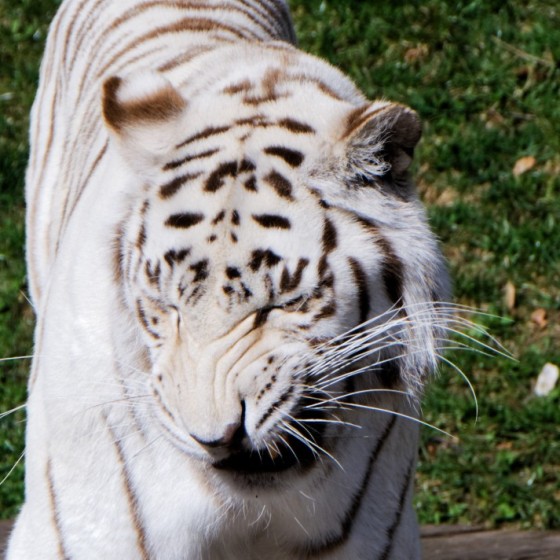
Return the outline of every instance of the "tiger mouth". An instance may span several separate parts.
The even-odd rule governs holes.
[[[213,467],[218,470],[231,472],[243,475],[278,473],[293,469],[303,471],[309,469],[319,458],[319,452],[315,449],[320,446],[321,434],[316,430],[306,428],[304,434],[300,429],[300,434],[307,442],[291,434],[284,435],[282,439],[276,441],[272,449],[246,450],[242,450],[234,452],[225,458],[213,463]]]

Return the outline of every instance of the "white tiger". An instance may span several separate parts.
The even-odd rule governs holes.
[[[434,368],[446,318],[447,276],[441,255],[406,171],[422,130],[414,111],[387,101],[369,102],[344,75],[326,63],[295,48],[289,13],[284,0],[65,0],[51,26],[31,128],[32,149],[27,178],[27,251],[30,288],[37,316],[35,354],[29,386],[25,501],[9,543],[8,560],[191,559],[419,559],[418,528],[411,504],[417,445],[416,404],[427,374]]]

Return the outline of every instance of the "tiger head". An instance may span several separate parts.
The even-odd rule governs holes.
[[[352,407],[365,403],[383,403],[383,391],[393,391],[402,399],[417,396],[436,360],[443,319],[437,304],[448,297],[446,268],[407,173],[422,128],[412,109],[386,101],[368,102],[345,77],[326,63],[292,49],[280,56],[271,45],[267,57],[232,53],[252,61],[239,69],[206,74],[204,85],[186,80],[179,85],[156,73],[110,78],[104,83],[103,114],[132,189],[130,213],[118,231],[118,278],[126,305],[137,323],[151,363],[150,390],[162,431],[177,447],[215,468],[246,477],[308,471],[324,453],[335,453],[325,435],[342,434],[355,419]]]

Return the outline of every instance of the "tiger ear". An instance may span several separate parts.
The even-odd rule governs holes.
[[[123,156],[133,168],[139,171],[145,171],[161,162],[177,143],[187,103],[176,88],[163,75],[153,72],[139,74],[124,79],[116,76],[108,78],[103,84],[102,109],[104,120],[121,151]]]
[[[417,114],[411,109],[403,105],[384,102],[377,102],[370,105],[357,109],[351,113],[347,121],[347,126],[345,137],[348,143],[348,157],[352,171],[361,176],[362,180],[372,180],[376,177],[385,177],[399,182],[406,177],[406,173],[412,161],[414,150],[421,136],[421,122]]]

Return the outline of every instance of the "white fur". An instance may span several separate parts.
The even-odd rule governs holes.
[[[255,35],[270,42],[219,43],[215,37],[185,32],[112,56],[141,33],[177,20],[182,15],[177,5],[151,10],[105,36],[104,29],[139,3],[132,0],[113,2],[67,0],[62,6],[49,39],[32,125],[32,154],[27,178],[28,220],[28,257],[31,289],[37,313],[36,352],[29,389],[26,459],[26,499],[10,542],[8,560],[69,558],[79,560],[107,558],[175,560],[388,558],[406,560],[420,558],[417,524],[411,504],[412,475],[417,445],[416,394],[435,361],[440,323],[429,292],[446,298],[446,277],[439,252],[418,201],[396,199],[377,189],[348,190],[342,182],[346,142],[340,138],[350,111],[367,102],[348,79],[332,67],[277,40],[292,37],[254,27]],[[253,484],[211,466],[215,457],[188,434],[207,440],[219,438],[224,426],[239,420],[241,395],[246,402],[246,430],[255,449],[273,445],[288,418],[276,413],[260,426],[258,419],[293,384],[295,400],[306,388],[288,372],[312,368],[318,391],[327,390],[336,405],[340,382],[329,377],[345,371],[356,350],[337,354],[327,342],[356,327],[356,290],[348,259],[352,254],[364,259],[371,298],[370,342],[353,339],[365,353],[355,367],[380,359],[400,340],[404,348],[404,394],[381,392],[360,400],[364,408],[336,412],[341,422],[326,429],[329,440],[314,467],[302,474],[295,470],[270,475],[271,484]],[[261,273],[247,270],[247,255],[260,244],[283,256],[285,265],[293,273],[303,255],[312,263],[304,271],[297,293],[311,299],[317,286],[325,212],[317,205],[318,195],[336,210],[330,213],[338,231],[338,246],[328,261],[335,276],[336,317],[315,324],[310,332],[331,347],[323,360],[299,330],[300,316],[274,309],[263,331],[253,329],[256,311],[270,303]],[[271,68],[306,77],[278,83],[281,101],[264,105],[257,111],[273,123],[289,115],[312,125],[315,135],[296,135],[271,127],[239,127],[196,143],[196,153],[216,149],[218,154],[173,171],[161,169],[164,163],[192,153],[177,145],[200,130],[255,116],[256,109],[220,92],[246,79],[264,84]],[[159,187],[182,173],[206,173],[225,161],[244,158],[255,161],[261,182],[274,168],[290,179],[297,202],[289,206],[274,193],[251,198],[233,181],[212,197],[202,190],[203,177],[168,200],[157,196]],[[185,101],[185,109],[171,121],[139,122],[112,133],[101,123],[101,84],[113,74],[125,78],[117,101],[140,100],[172,85]],[[191,263],[207,257],[211,271],[199,303],[188,307],[174,300],[177,286],[193,276],[187,268],[164,269],[158,291],[142,273],[146,258],[189,245]],[[374,222],[405,266],[404,298],[409,317],[405,322],[390,314],[392,305],[382,287],[383,253],[359,224],[358,217]],[[242,226],[236,246],[221,241],[208,246],[209,225],[175,231],[163,225],[170,214],[186,210],[213,218],[223,208],[239,210]],[[223,290],[225,265],[242,267],[254,299],[233,305]],[[368,480],[351,531],[341,543],[310,556],[307,548],[336,536],[364,480]],[[279,144],[306,154],[300,169],[263,156],[262,149]],[[289,233],[257,226],[251,216],[265,213],[288,215],[293,225]],[[158,341],[140,327],[135,305],[162,299],[144,312],[157,317]],[[268,357],[273,353],[280,363],[277,384],[258,401]],[[201,46],[214,47],[186,64],[174,66],[159,74],[154,71],[179,54]],[[368,461],[395,413],[413,418],[398,418],[368,479]],[[264,12],[287,28],[273,2],[248,2],[254,13]],[[372,373],[357,376],[356,390],[382,390]],[[240,13],[222,13],[219,21],[245,27],[251,22]],[[115,280],[115,254],[118,243],[124,244],[123,279]],[[403,502],[402,519],[387,538],[400,498]],[[151,393],[156,388],[175,418],[171,420]],[[142,251],[133,249],[142,227],[148,227]],[[318,90],[317,79],[329,86],[339,99]],[[273,285],[281,283],[281,267],[269,272]],[[278,295],[277,308],[294,297]],[[197,15],[219,17],[208,7]],[[69,29],[67,47],[61,41]]]

